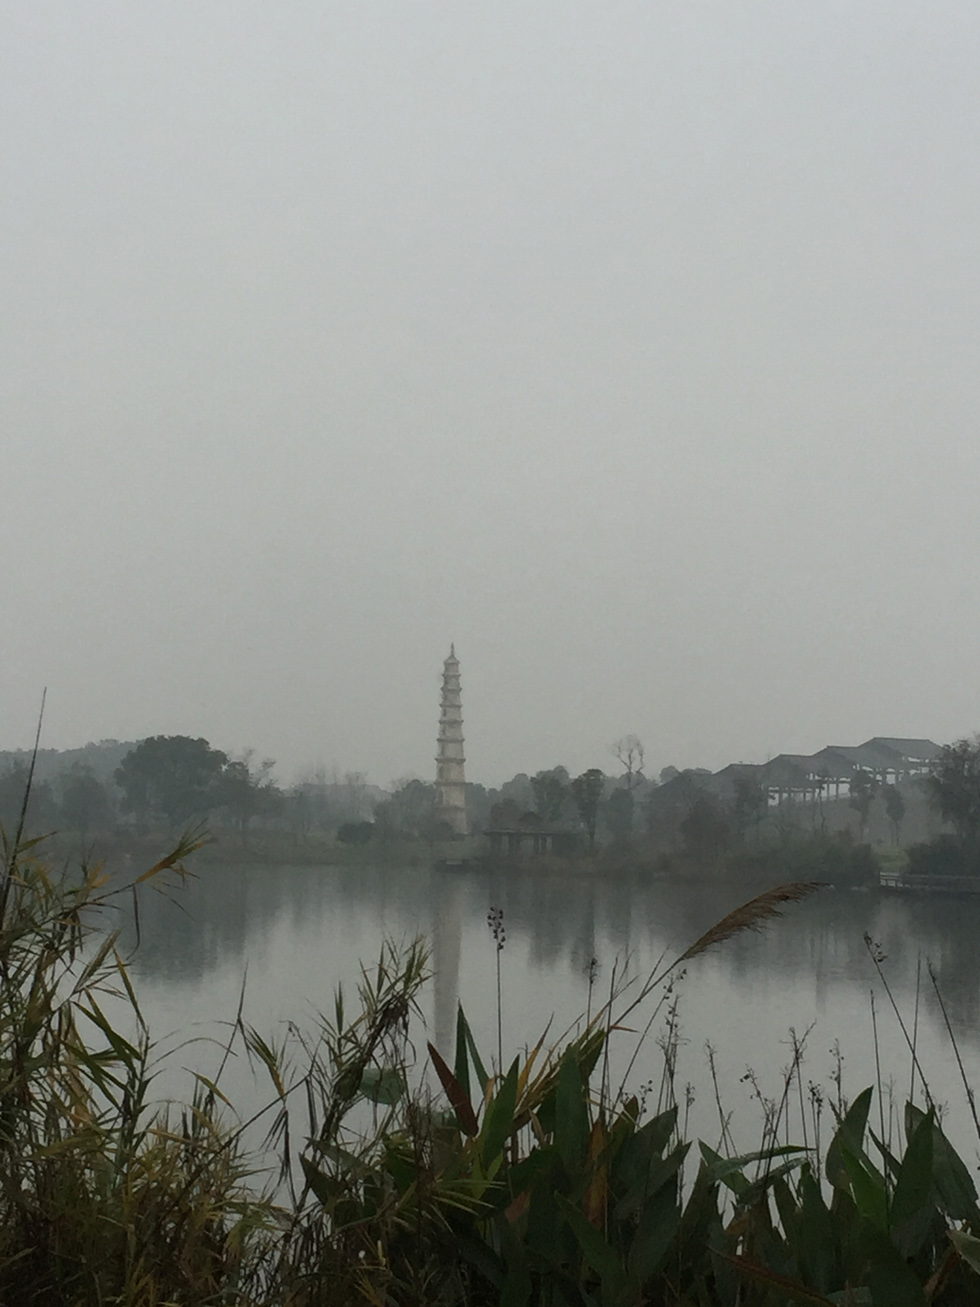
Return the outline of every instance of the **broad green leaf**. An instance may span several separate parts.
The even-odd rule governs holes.
[[[311,1191],[325,1208],[329,1208],[344,1191],[344,1187],[340,1181],[325,1174],[317,1168],[313,1162],[301,1155],[300,1160],[303,1171]]]
[[[840,1261],[840,1238],[816,1178],[807,1164],[802,1170],[798,1188],[800,1203],[797,1230],[797,1254],[801,1270],[809,1283],[818,1291],[826,1291],[832,1283],[840,1283],[842,1276]]]
[[[699,1145],[702,1157],[712,1178],[721,1181],[738,1197],[749,1188],[750,1182],[741,1169],[743,1165],[742,1159],[726,1159],[702,1141]]]
[[[454,1074],[457,1082],[468,1098],[470,1097],[469,1063],[466,1040],[466,1024],[461,1005],[458,1005],[455,1038],[455,1057]]]
[[[711,1179],[721,1181],[740,1199],[751,1192],[760,1192],[772,1179],[801,1164],[804,1159],[804,1149],[800,1146],[784,1146],[730,1158],[723,1157],[702,1142],[700,1148]],[[744,1174],[746,1167],[759,1162],[768,1162],[779,1157],[789,1157],[795,1159],[785,1166],[770,1171],[769,1175],[754,1179]]]
[[[855,1233],[858,1253],[865,1270],[860,1273],[860,1278],[870,1290],[874,1307],[925,1307],[926,1300],[922,1283],[892,1241],[887,1232],[865,1217],[860,1217]]]
[[[976,1272],[980,1275],[980,1239],[964,1231],[951,1229],[946,1232],[951,1242],[965,1262]]]
[[[456,1070],[457,1079],[469,1095],[470,1090],[467,1063],[467,1052],[472,1063],[482,1095],[485,1095],[489,1077],[486,1071],[461,1005],[459,1005],[457,1017],[457,1037]],[[462,1077],[459,1073],[461,1068],[463,1072]]]
[[[677,1116],[676,1106],[650,1121],[624,1138],[613,1160],[613,1191],[622,1195],[619,1206],[634,1210],[652,1191],[651,1186],[657,1183],[652,1174],[658,1162],[662,1162],[662,1153],[673,1133]]]
[[[679,1171],[690,1149],[690,1143],[679,1144],[666,1158],[654,1157],[647,1170],[617,1202],[613,1214],[614,1221],[642,1215],[645,1207]]]
[[[679,1107],[675,1105],[653,1118],[637,1131],[637,1135],[646,1138],[651,1153],[661,1155],[668,1144],[675,1130]]]
[[[750,1182],[749,1186],[738,1196],[738,1206],[743,1207],[750,1207],[760,1202],[768,1190],[787,1175],[799,1168],[806,1160],[802,1157],[796,1157],[769,1171],[764,1173]]]
[[[840,1155],[849,1181],[852,1196],[859,1212],[881,1231],[886,1231],[888,1227],[888,1211],[887,1194],[883,1179],[869,1161],[864,1153],[853,1151],[846,1141],[841,1140],[839,1145]]]
[[[826,1160],[826,1176],[834,1188],[849,1189],[849,1177],[841,1152],[841,1141],[846,1141],[852,1152],[857,1155],[863,1151],[863,1140],[871,1104],[872,1090],[870,1086],[858,1096],[839,1124],[838,1129],[827,1151]]]
[[[909,1220],[928,1204],[933,1191],[933,1116],[931,1111],[916,1123],[908,1142],[908,1147],[902,1161],[902,1166],[891,1202],[891,1220],[896,1223]]]
[[[556,1089],[556,1102],[554,1140],[555,1146],[569,1175],[574,1175],[581,1170],[589,1137],[589,1118],[585,1095],[585,1087],[578,1067],[573,1058],[566,1056],[560,1065]]]
[[[513,1130],[518,1073],[518,1059],[515,1058],[506,1076],[500,1085],[486,1112],[481,1133],[481,1157],[484,1168],[488,1168],[493,1161],[500,1155],[506,1142]]]
[[[946,1138],[940,1126],[934,1122],[932,1133],[933,1161],[933,1178],[941,1205],[949,1219],[980,1223],[980,1211],[977,1206],[977,1191],[967,1168]],[[905,1118],[907,1138],[911,1139],[918,1124],[926,1114],[909,1102],[906,1106]]]
[[[631,1276],[641,1285],[657,1273],[672,1243],[680,1224],[681,1212],[678,1202],[676,1184],[665,1184],[644,1206],[629,1252],[628,1263]]]
[[[507,1175],[508,1187],[501,1193],[500,1200],[503,1205],[507,1206],[521,1195],[528,1192],[533,1195],[543,1188],[551,1188],[550,1172],[560,1162],[556,1151],[552,1146],[535,1148],[524,1158],[509,1170]]]
[[[616,1250],[610,1246],[600,1231],[595,1228],[575,1205],[562,1195],[557,1195],[558,1206],[573,1231],[585,1261],[601,1278],[604,1289],[615,1295],[625,1286],[626,1274]]]
[[[364,1097],[375,1103],[391,1106],[401,1100],[407,1088],[404,1072],[399,1067],[367,1067],[362,1075],[359,1090]]]
[[[496,1223],[500,1247],[506,1266],[506,1273],[500,1292],[499,1307],[526,1307],[531,1297],[533,1286],[527,1254],[521,1242],[507,1220],[501,1220]]]

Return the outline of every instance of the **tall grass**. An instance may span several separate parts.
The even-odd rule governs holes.
[[[242,1049],[269,1086],[267,1108],[242,1121],[216,1077],[196,1076],[187,1103],[160,1105],[154,1095],[159,1058],[107,916],[117,904],[175,883],[199,841],[189,838],[132,883],[115,886],[95,866],[56,875],[36,844],[15,836],[6,847],[0,917],[0,1303],[161,1307],[165,1304],[320,1307],[354,1303],[638,1307],[641,1303],[768,1307],[790,1303],[956,1304],[980,1302],[980,1214],[973,1182],[930,1111],[906,1106],[904,1148],[871,1127],[871,1089],[846,1104],[839,1084],[832,1140],[821,1152],[820,1123],[826,1100],[802,1079],[807,1033],[795,1037],[779,1094],[763,1103],[763,1135],[755,1152],[736,1157],[719,1089],[719,1144],[691,1150],[682,1115],[691,1097],[675,1076],[678,1030],[673,979],[686,962],[741,930],[757,928],[813,887],[783,886],[728,915],[679,957],[625,988],[614,976],[606,999],[578,1029],[504,1063],[500,1021],[490,1071],[461,1010],[451,1064],[433,1047],[417,1052],[418,998],[429,972],[425,947],[385,945],[375,966],[363,970],[354,997],[338,991],[331,1012],[273,1042],[238,1014],[221,1062]],[[654,1015],[665,1023],[656,1110],[645,1111],[626,1083],[610,1086],[608,1048],[630,1022],[650,1032]],[[250,1143],[261,1125],[265,1145]]]

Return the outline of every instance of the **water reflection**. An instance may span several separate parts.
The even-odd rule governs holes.
[[[586,1006],[590,959],[599,959],[601,990],[608,984],[614,962],[642,975],[662,956],[674,956],[753,890],[717,883],[685,886],[636,878],[599,882],[590,877],[439,872],[425,869],[207,868],[170,902],[158,894],[144,893],[141,912],[142,943],[136,966],[151,1028],[179,1031],[234,1015],[242,975],[248,970],[246,1011],[259,1029],[328,1007],[336,983],[356,981],[359,964],[376,958],[382,938],[429,937],[435,974],[429,1001],[429,1038],[450,1053],[458,997],[488,1050],[496,1020],[494,950],[485,925],[489,906],[503,909],[507,933],[504,963],[504,1035],[509,1047],[535,1039],[553,1012],[559,1023],[571,1022]],[[874,1077],[867,994],[877,980],[863,938],[867,933],[887,954],[886,971],[899,1005],[912,1016],[919,957],[931,960],[971,1074],[980,1074],[978,1031],[980,963],[976,946],[980,902],[970,898],[912,898],[825,889],[761,933],[739,936],[689,966],[682,997],[683,1077],[703,1083],[705,1040],[715,1045],[726,1084],[738,1086],[746,1065],[776,1081],[788,1054],[780,1041],[791,1024],[801,1030],[815,1020],[813,1079],[826,1078],[832,1041],[841,1039],[854,1092]],[[936,1078],[938,1098],[963,1100],[936,999],[923,969],[920,1026],[923,1059]],[[897,1025],[880,1005],[885,1072],[906,1080],[908,1060]],[[637,1075],[656,1074],[657,1050],[652,1046]]]

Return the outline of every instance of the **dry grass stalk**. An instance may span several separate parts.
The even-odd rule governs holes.
[[[735,909],[712,926],[682,954],[673,963],[671,969],[702,954],[715,945],[721,943],[746,930],[760,930],[766,922],[781,916],[783,905],[800,901],[824,886],[819,882],[794,882],[768,890]]]

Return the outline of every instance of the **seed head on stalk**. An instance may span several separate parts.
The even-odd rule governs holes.
[[[502,1039],[502,1003],[501,980],[501,956],[506,940],[504,924],[504,916],[502,908],[491,906],[487,916],[488,929],[495,944],[496,967],[497,1004],[498,1066],[498,1074],[503,1076]]]

